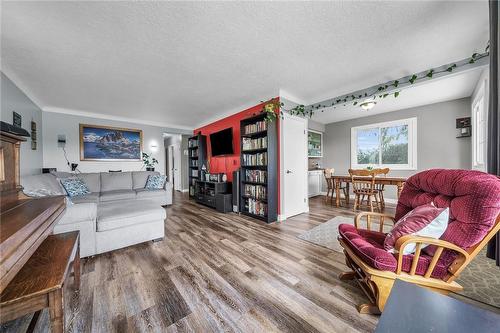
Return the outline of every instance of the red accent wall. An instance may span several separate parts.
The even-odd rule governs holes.
[[[207,136],[207,147],[211,173],[227,173],[228,181],[232,181],[232,172],[237,170],[240,166],[240,121],[260,113],[263,108],[263,103],[257,105],[202,127],[194,130],[194,134],[200,133]],[[233,144],[234,154],[229,156],[221,156],[211,157],[211,151],[210,134],[228,128],[233,127]],[[280,174],[279,170],[280,162],[280,131],[278,125],[278,156],[277,160],[278,166],[278,203],[280,202]],[[280,213],[280,205],[278,204],[278,213]]]

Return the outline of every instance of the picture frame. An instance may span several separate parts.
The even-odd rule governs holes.
[[[22,116],[18,113],[14,111],[13,112],[13,126],[21,128],[22,126]]]
[[[142,161],[143,143],[143,130],[126,128],[85,124],[79,124],[80,160],[85,161]]]

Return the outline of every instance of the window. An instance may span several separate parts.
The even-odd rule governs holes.
[[[379,167],[388,167],[392,169],[409,170],[415,170],[417,166],[416,163],[417,143],[416,138],[417,122],[416,118],[406,119],[351,128],[351,166],[354,168]]]

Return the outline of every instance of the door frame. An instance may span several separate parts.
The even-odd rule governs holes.
[[[304,129],[303,140],[304,138],[304,152],[303,150],[304,162],[303,167],[305,171],[303,176],[304,198],[304,203],[301,214],[309,212],[309,199],[307,194],[308,184],[308,150],[307,143],[308,121],[309,119],[289,114],[288,112],[283,112],[283,117],[279,120],[280,136],[280,206],[280,213],[278,217],[278,221],[283,221],[292,216],[297,214],[289,215],[286,212],[286,204],[285,200],[286,186],[285,176],[286,168],[284,164],[284,157],[286,145],[284,138],[286,127],[286,123],[287,119],[297,120],[303,123]]]

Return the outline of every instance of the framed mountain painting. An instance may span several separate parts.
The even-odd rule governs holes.
[[[141,161],[142,154],[143,140],[142,130],[92,125],[80,124],[80,160],[85,161]]]

